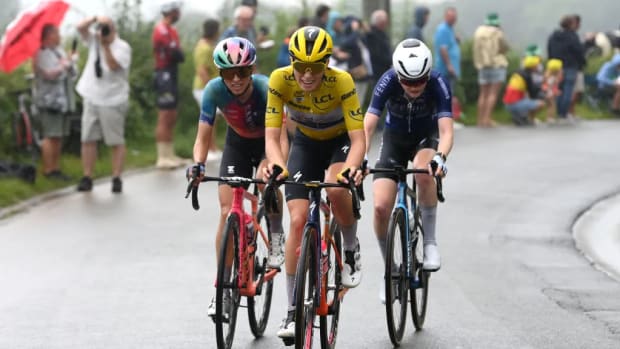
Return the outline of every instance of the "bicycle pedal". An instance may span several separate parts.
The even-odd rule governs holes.
[[[285,346],[293,346],[295,343],[295,339],[293,338],[282,338],[282,340]]]

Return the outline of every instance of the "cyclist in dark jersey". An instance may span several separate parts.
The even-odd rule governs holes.
[[[393,67],[384,73],[375,87],[370,106],[364,117],[367,151],[370,149],[371,139],[382,112],[387,106],[387,115],[378,159],[375,166],[382,168],[393,168],[395,163],[406,168],[408,161],[413,161],[413,168],[428,168],[431,175],[430,162],[434,160],[438,165],[435,175],[445,175],[447,171],[445,163],[453,144],[453,125],[451,105],[451,92],[447,81],[437,72],[432,70],[432,54],[424,43],[416,39],[407,39],[398,44],[393,54]],[[435,183],[432,176],[417,174],[416,178],[424,231],[424,269],[434,271],[440,269],[440,258],[435,237],[435,226],[437,201]],[[396,177],[388,174],[375,174],[373,184],[374,210],[374,228],[384,260],[386,255],[386,233],[391,212],[393,208],[397,191]]]
[[[194,149],[194,160],[196,164],[189,171],[198,171],[200,177],[204,176],[207,155],[216,115],[216,108],[220,109],[228,125],[224,150],[220,165],[219,176],[239,176],[249,178],[253,176],[253,168],[260,170],[265,164],[265,115],[267,96],[268,77],[253,73],[256,56],[256,50],[253,44],[245,38],[233,37],[219,42],[213,51],[214,62],[219,69],[220,77],[210,80],[203,91],[200,117]],[[284,245],[282,230],[282,214],[269,214],[271,236],[271,240],[268,262],[269,267],[279,267],[284,261],[283,249]],[[218,188],[221,214],[216,239],[216,258],[218,253],[223,226],[232,205],[232,187],[222,183]],[[281,137],[283,154],[288,153],[288,139],[284,130]],[[212,299],[207,315],[215,316],[215,304]],[[230,273],[230,268],[224,271]]]

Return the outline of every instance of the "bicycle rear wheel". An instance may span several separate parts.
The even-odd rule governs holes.
[[[408,285],[408,281],[406,275],[407,256],[406,237],[408,230],[405,219],[405,210],[402,208],[396,208],[393,213],[388,226],[387,247],[387,253],[385,267],[385,283],[387,327],[391,342],[398,347],[403,336],[406,325],[408,295],[407,291]]]
[[[411,305],[411,309],[413,321],[416,330],[421,330],[424,324],[427,307],[429,281],[430,273],[423,270],[423,259],[424,255],[423,242],[423,230],[421,224],[421,215],[418,208],[415,213],[415,230],[412,234],[413,242],[412,281],[410,287]]]
[[[311,348],[313,344],[314,325],[314,321],[318,304],[315,303],[316,297],[316,293],[319,289],[316,280],[317,269],[316,252],[316,236],[318,233],[314,227],[305,227],[303,234],[301,248],[301,252],[296,271],[295,300],[296,309],[295,316],[295,348]]]
[[[262,336],[266,328],[268,322],[272,297],[273,283],[273,279],[263,282],[261,286],[257,291],[255,297],[247,297],[248,313],[250,328],[254,336],[258,338]],[[256,235],[255,245],[256,247],[254,259],[254,269],[253,282],[257,281],[263,276],[267,269],[268,249],[268,244],[271,240],[271,235],[269,229],[269,222],[264,212],[264,207],[261,207],[258,212],[257,219],[267,239],[267,242],[257,229],[255,233]]]
[[[218,265],[216,292],[216,312],[214,321],[216,325],[216,338],[218,348],[231,348],[235,332],[237,313],[240,302],[240,295],[237,283],[237,278],[239,270],[238,248],[237,241],[240,230],[240,222],[239,217],[235,214],[231,214],[228,218],[222,236]],[[229,262],[232,258],[232,263],[229,275],[225,275],[226,265],[227,259]]]
[[[336,343],[340,308],[341,303],[339,294],[342,289],[341,280],[341,270],[338,264],[337,258],[343,258],[342,241],[341,232],[334,219],[330,225],[330,230],[334,243],[335,247],[330,243],[326,241],[326,246],[327,260],[329,268],[325,280],[326,299],[329,309],[328,316],[320,316],[320,330],[321,348],[327,348],[331,349],[335,348]]]

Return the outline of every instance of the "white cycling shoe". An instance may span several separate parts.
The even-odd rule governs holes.
[[[440,269],[441,265],[441,261],[440,256],[437,245],[433,244],[428,244],[424,246],[424,250],[423,269],[426,271],[436,271]]]
[[[278,331],[277,332],[277,336],[280,338],[294,338],[295,336],[295,324],[294,320],[295,314],[295,310],[289,310],[286,318],[284,318]]]

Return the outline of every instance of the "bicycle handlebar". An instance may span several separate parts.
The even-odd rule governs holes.
[[[430,176],[428,169],[423,169],[419,168],[413,169],[408,169],[398,166],[392,168],[373,168],[369,169],[369,173],[392,173],[397,175],[418,174],[429,174]],[[433,176],[437,184],[436,188],[437,196],[439,202],[445,202],[445,196],[443,195],[442,176]],[[437,165],[436,163],[431,163],[431,169],[435,172]]]
[[[207,182],[212,181],[223,182],[228,184],[232,186],[239,186],[243,184],[265,184],[265,181],[259,179],[255,179],[236,176],[232,177],[220,177],[204,176],[201,180],[201,182]],[[185,199],[192,193],[192,206],[195,210],[199,210],[200,207],[198,199],[198,185],[195,185],[195,181],[198,177],[198,173],[193,173],[191,178],[190,178],[186,192]]]
[[[349,183],[332,183],[317,181],[310,181],[300,182],[285,180],[275,180],[281,174],[283,170],[280,166],[274,165],[273,168],[271,177],[269,180],[265,189],[265,205],[270,211],[267,212],[278,212],[277,196],[275,194],[275,188],[283,184],[292,185],[303,186],[307,188],[344,188],[349,189],[352,195],[352,206],[354,217],[359,220],[362,217],[360,212],[361,208],[359,193],[353,181],[349,181]],[[349,170],[348,170],[342,174],[348,178]]]

